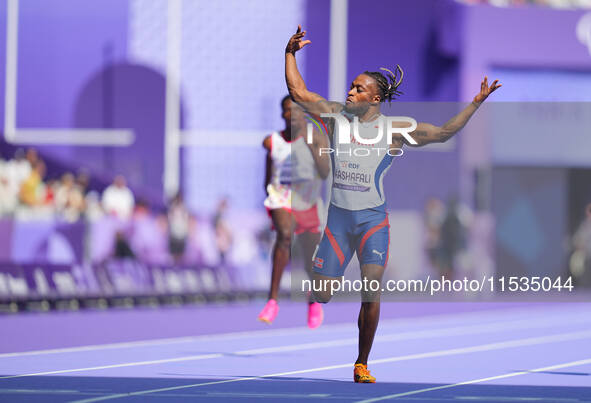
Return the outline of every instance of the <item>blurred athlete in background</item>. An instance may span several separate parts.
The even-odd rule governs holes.
[[[267,150],[265,188],[268,195],[264,202],[270,216],[277,235],[272,254],[272,271],[270,289],[268,302],[258,316],[259,320],[271,324],[279,311],[278,294],[282,274],[290,259],[293,234],[297,235],[301,246],[306,272],[311,275],[313,253],[321,238],[321,224],[319,216],[322,204],[321,193],[323,180],[328,176],[330,169],[328,156],[321,157],[318,149],[328,147],[328,140],[324,134],[314,130],[312,144],[306,142],[306,120],[303,110],[294,103],[288,95],[281,100],[282,116],[285,122],[285,129],[280,132],[275,132],[265,138],[262,146]],[[319,327],[323,320],[322,306],[314,300],[310,293],[308,304],[308,326],[313,329]]]

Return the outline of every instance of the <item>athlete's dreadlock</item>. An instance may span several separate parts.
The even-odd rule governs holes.
[[[403,79],[403,71],[399,65],[396,65],[395,72],[383,67],[379,69],[385,71],[390,74],[387,75],[381,72],[373,72],[365,71],[364,74],[373,78],[377,83],[380,94],[381,102],[391,101],[403,93],[397,90],[401,84]]]

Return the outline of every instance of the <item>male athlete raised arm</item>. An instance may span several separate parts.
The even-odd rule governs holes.
[[[488,82],[488,77],[485,77],[481,83],[481,87],[480,91],[474,98],[472,102],[456,115],[441,126],[437,126],[429,123],[419,122],[415,131],[409,133],[416,143],[415,145],[399,134],[393,137],[393,147],[399,147],[403,144],[413,147],[418,147],[433,143],[442,143],[447,141],[462,129],[477,110],[482,103],[486,100],[491,93],[502,86],[496,79],[489,87]],[[403,127],[406,125],[402,124],[397,127]]]
[[[285,54],[285,77],[289,93],[292,99],[299,104],[303,104],[304,108],[309,112],[316,115],[323,113],[328,113],[337,112],[342,109],[342,105],[336,102],[330,102],[318,94],[308,90],[304,81],[298,69],[295,56],[296,52],[300,50],[312,41],[303,39],[307,31],[301,31],[301,27],[299,24],[297,31],[290,39],[286,47]]]
[[[298,25],[298,30],[290,39],[286,47],[285,62],[286,82],[291,98],[312,113],[338,113],[350,121],[358,121],[357,130],[363,139],[376,138],[375,143],[369,144],[353,141],[355,133],[339,133],[339,138],[351,136],[351,142],[332,141],[333,180],[331,200],[326,228],[314,259],[314,294],[317,301],[327,303],[332,297],[332,281],[341,278],[354,253],[359,258],[362,282],[380,282],[387,263],[389,251],[389,224],[382,181],[393,160],[392,149],[399,149],[405,144],[417,146],[446,141],[462,128],[485,99],[501,85],[496,79],[489,88],[487,78],[482,81],[480,91],[475,97],[473,102],[441,127],[427,123],[418,123],[416,129],[410,133],[412,141],[400,134],[393,137],[392,144],[387,144],[386,136],[376,137],[372,134],[380,124],[380,104],[401,94],[398,90],[403,78],[403,71],[398,65],[395,72],[382,68],[387,73],[366,71],[355,78],[348,92],[345,105],[329,102],[320,96],[308,90],[297,68],[295,53],[312,42],[303,39],[306,33]],[[359,352],[354,367],[354,382],[374,383],[375,379],[367,369],[367,361],[379,320],[381,283],[376,290],[364,288],[362,292],[362,302],[358,320],[359,334]],[[330,125],[329,136],[335,137],[336,125]],[[401,123],[395,127],[409,127],[407,123]],[[389,153],[378,152],[389,149]]]

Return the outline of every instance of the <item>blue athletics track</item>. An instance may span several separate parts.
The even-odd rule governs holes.
[[[276,323],[269,327],[255,321],[262,303],[172,308],[43,313],[0,317],[0,402],[7,402],[271,402],[362,402],[385,401],[416,402],[591,402],[591,303],[383,303],[381,320],[368,366],[377,379],[377,384],[356,384],[352,382],[352,370],[357,351],[357,303],[336,303],[326,306],[326,320],[323,326],[313,331],[305,327],[305,305],[293,302],[283,302]]]

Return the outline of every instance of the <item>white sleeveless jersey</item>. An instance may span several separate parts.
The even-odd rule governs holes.
[[[303,135],[292,141],[286,141],[279,133],[275,132],[271,134],[271,147],[270,156],[272,161],[270,182],[267,188],[268,196],[265,201],[265,206],[270,209],[283,208],[298,210],[307,210],[317,203],[321,193],[322,181],[319,175],[310,149],[306,143]]]
[[[349,136],[352,141],[348,144],[338,144],[338,125],[334,126],[332,146],[334,151],[331,155],[333,166],[333,179],[331,203],[338,207],[349,210],[359,210],[381,206],[385,201],[385,196],[383,188],[383,178],[391,166],[393,157],[387,153],[389,147],[385,130],[381,140],[374,144],[367,145],[358,143],[353,137],[353,122],[351,119]],[[379,117],[374,120],[367,122],[359,122],[359,136],[365,139],[372,139],[377,137],[380,121]]]

